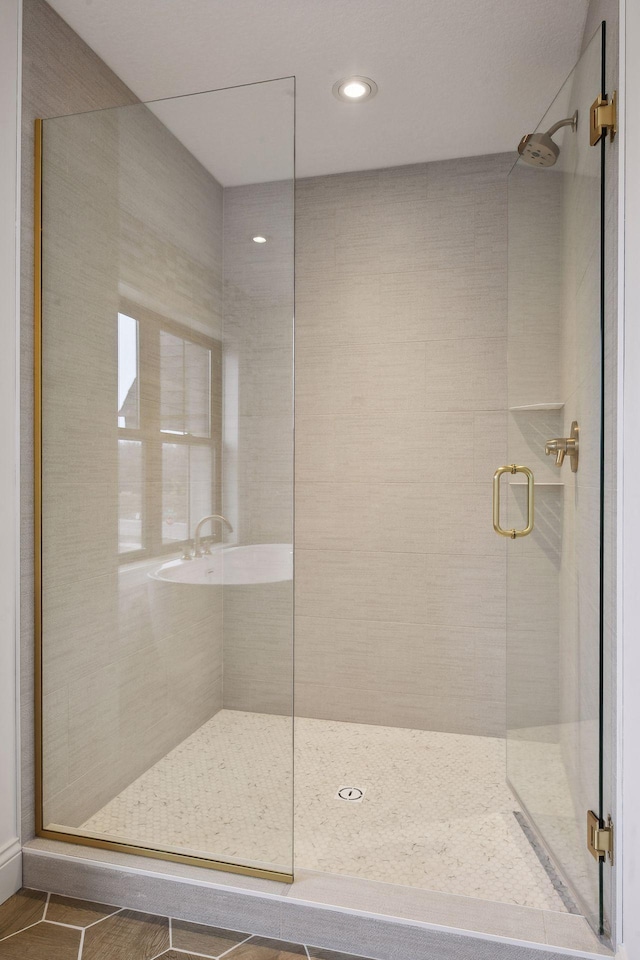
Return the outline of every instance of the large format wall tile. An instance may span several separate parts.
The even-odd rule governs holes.
[[[473,420],[469,415],[461,413],[418,413],[379,415],[349,415],[329,417],[299,417],[296,422],[296,478],[302,480],[423,482],[444,481],[456,477],[467,480],[471,471],[470,452],[473,447]]]
[[[426,580],[425,591],[429,622],[456,626],[477,626],[496,629],[504,629],[505,617],[506,587],[504,558],[497,557],[430,556],[426,556]]]
[[[474,732],[498,736],[504,733],[504,715],[498,706],[504,697],[505,673],[504,629],[487,629],[443,625],[344,620],[298,616],[296,624],[296,684],[297,712],[302,715],[334,719],[336,710],[341,719],[367,723],[407,726],[452,732]]]
[[[45,818],[76,827],[222,706],[222,592],[211,588],[206,598],[197,588],[152,582],[148,575],[163,559],[151,560],[149,566],[121,563],[118,554],[118,311],[154,310],[163,319],[220,338],[222,315],[222,188],[156,117],[132,96],[51,10],[37,0],[29,0],[25,16],[26,116],[59,116],[46,122],[44,165],[43,384],[43,641]],[[161,503],[160,477],[146,476],[146,507]],[[52,95],[48,81],[59,78],[63,63],[73,63],[68,86]],[[155,380],[141,392],[147,402],[159,385]],[[128,109],[81,112],[125,102]],[[139,361],[143,369],[153,351],[143,350]],[[221,373],[213,368],[214,397]]]
[[[427,604],[425,589],[427,558],[421,555],[380,552],[366,552],[326,551],[299,549],[296,556],[296,610],[298,616],[317,616],[335,619],[361,619],[424,623],[427,617]]]
[[[429,343],[426,352],[426,410],[504,410],[506,403],[506,338],[446,340]]]
[[[375,551],[502,556],[505,545],[496,536],[486,517],[491,505],[491,486],[489,482],[475,484],[456,481],[452,476],[450,482],[427,483],[413,482],[327,482],[299,481],[296,486],[296,543],[299,548],[350,550],[356,545],[361,549]]]
[[[491,523],[491,478],[506,456],[507,173],[513,157],[503,155],[304,180],[297,185],[296,314],[296,708],[304,715],[492,735],[504,733],[505,671],[505,543],[495,536]]]
[[[293,181],[227,188],[224,192],[224,341],[225,382],[223,511],[234,526],[233,541],[240,544],[293,543]],[[225,708],[290,716],[292,712],[293,620],[293,583],[289,581],[223,587],[224,667],[223,695]],[[335,218],[332,211],[329,217],[316,216],[315,229],[297,237],[303,260],[335,267]],[[268,237],[267,244],[255,245],[250,239],[258,229]]]
[[[299,350],[296,369],[297,385],[296,403],[298,415],[341,414],[363,412],[367,415],[382,413],[396,413],[404,410],[416,412],[425,408],[425,345],[418,343],[397,344],[337,345],[319,345]]]

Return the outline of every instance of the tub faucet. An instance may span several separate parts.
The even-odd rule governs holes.
[[[201,547],[201,529],[207,522],[216,520],[219,521],[226,526],[229,532],[233,532],[233,527],[225,517],[218,514],[204,516],[197,524],[195,529],[193,555],[195,558],[204,555]]]

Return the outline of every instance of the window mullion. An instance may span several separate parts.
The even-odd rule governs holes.
[[[143,516],[144,544],[148,553],[155,555],[160,554],[162,547],[162,452],[160,426],[160,337],[157,325],[144,319],[140,319],[141,426],[144,439],[144,512]]]

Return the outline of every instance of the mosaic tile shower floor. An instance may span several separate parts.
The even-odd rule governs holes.
[[[516,814],[520,811],[505,781],[505,741],[500,739],[301,718],[295,720],[295,868],[361,877],[436,891],[557,911],[573,910],[570,897],[523,832]],[[83,832],[289,871],[292,863],[291,836],[292,783],[291,754],[292,721],[286,717],[222,710],[82,825]],[[343,785],[365,790],[361,802],[342,801],[335,796]]]

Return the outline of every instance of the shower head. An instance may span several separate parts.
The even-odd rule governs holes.
[[[518,147],[518,151],[523,160],[530,165],[547,167],[555,164],[561,150],[551,137],[562,126],[570,126],[574,132],[577,128],[578,112],[576,111],[573,116],[557,122],[547,132],[533,133],[527,134],[522,138]]]

